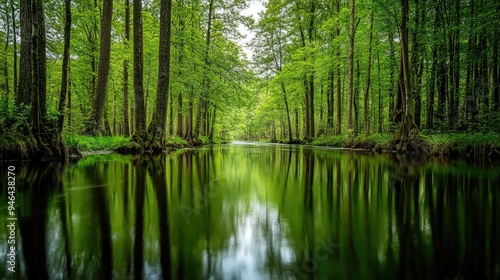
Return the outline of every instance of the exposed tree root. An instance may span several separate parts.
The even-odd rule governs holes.
[[[185,147],[183,145],[167,142],[165,138],[145,133],[140,134],[134,134],[130,142],[114,150],[121,154],[144,154],[157,155],[162,154],[169,150],[174,149]],[[193,146],[201,145],[203,144],[194,142],[190,144]]]
[[[392,150],[398,153],[411,154],[433,154],[433,150],[432,146],[426,138],[422,137],[419,133],[417,129],[412,129],[408,135],[401,134],[397,135],[395,139],[391,140],[386,146],[385,144],[385,150]]]

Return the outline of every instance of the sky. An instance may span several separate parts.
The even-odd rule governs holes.
[[[247,36],[242,40],[239,43],[247,57],[250,61],[252,58],[252,50],[246,46],[254,37],[254,32],[250,30],[246,27],[244,25],[240,24],[238,28],[238,29],[242,35]],[[261,1],[257,0],[252,0],[248,8],[244,10],[241,11],[240,14],[246,16],[252,16],[255,21],[257,22],[259,18],[258,13],[264,10],[264,7]]]

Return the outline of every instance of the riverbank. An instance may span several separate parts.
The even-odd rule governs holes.
[[[473,158],[500,159],[500,134],[491,132],[489,133],[470,133],[424,134],[419,135],[417,140],[412,142],[418,146],[420,141],[425,144],[426,148],[422,154],[444,156]],[[394,135],[387,133],[379,133],[366,136],[359,136],[352,138],[347,137],[347,135],[322,135],[315,140],[309,145],[343,148],[360,151],[366,151],[380,153],[398,153],[393,144]],[[68,150],[68,154],[72,157],[79,157],[87,155],[112,153],[115,152],[128,154],[126,152],[119,150],[132,145],[131,137],[116,136],[110,137],[101,136],[94,137],[72,134],[63,135],[63,140]],[[1,160],[15,160],[32,158],[30,156],[37,156],[27,150],[29,146],[22,143],[11,143],[10,146],[1,148],[2,156]],[[192,144],[179,137],[172,136],[167,138],[166,143],[167,149],[178,149],[182,148],[193,147]],[[227,143],[227,141],[220,141],[217,143],[208,143],[205,139],[201,139],[200,145],[218,144]],[[295,142],[291,144],[306,144],[301,142]],[[269,143],[271,142],[262,140],[258,142],[265,142]]]
[[[141,154],[150,152],[145,150],[139,146],[133,146],[137,144],[132,141],[132,137],[115,136],[111,137],[101,136],[97,137],[93,137],[81,135],[64,135],[63,138],[67,146],[74,147],[80,151],[82,155],[103,154],[116,152],[123,154],[131,154],[131,151],[140,151]],[[191,143],[177,136],[168,136],[165,145],[166,149],[176,149],[187,148],[195,146],[201,146],[215,144],[222,144],[229,142],[218,140],[214,143],[210,143],[207,138],[202,137],[198,143]]]
[[[425,134],[419,135],[418,141],[424,142],[427,147],[426,153],[430,155],[450,156],[497,159],[500,158],[500,133],[488,132],[490,133],[467,133]],[[385,133],[378,133],[367,136],[359,136],[352,138],[347,137],[347,135],[323,135],[319,137],[311,143],[312,145],[338,147],[353,149],[362,149],[374,152],[398,152],[394,148],[391,142],[394,138],[393,134]]]

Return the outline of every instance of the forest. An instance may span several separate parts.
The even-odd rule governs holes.
[[[290,143],[306,143],[429,153],[450,145],[463,150],[479,145],[484,153],[498,152],[500,140],[500,72],[499,68],[500,2],[495,0],[349,0],[272,0],[260,2],[264,9],[255,18],[241,12],[258,1],[196,0],[63,0],[5,0],[0,3],[0,124],[0,144],[3,159],[23,157],[55,158],[67,156],[70,145],[82,149],[85,139],[103,139],[104,145],[120,146],[122,151],[134,153],[146,150],[159,152],[169,146],[183,146],[225,142],[237,139]],[[241,25],[255,34],[250,43],[244,46]]]

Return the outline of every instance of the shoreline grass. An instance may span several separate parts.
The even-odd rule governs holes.
[[[487,157],[493,155],[500,158],[500,133],[492,132],[486,133],[448,133],[422,134],[418,135],[431,146],[431,155],[460,155],[478,157]],[[350,139],[347,135],[323,135],[319,137],[311,143],[312,145],[338,147],[356,149],[365,149],[378,152],[390,150],[389,144],[394,138],[393,134],[385,133],[377,133],[368,136],[360,135]]]

